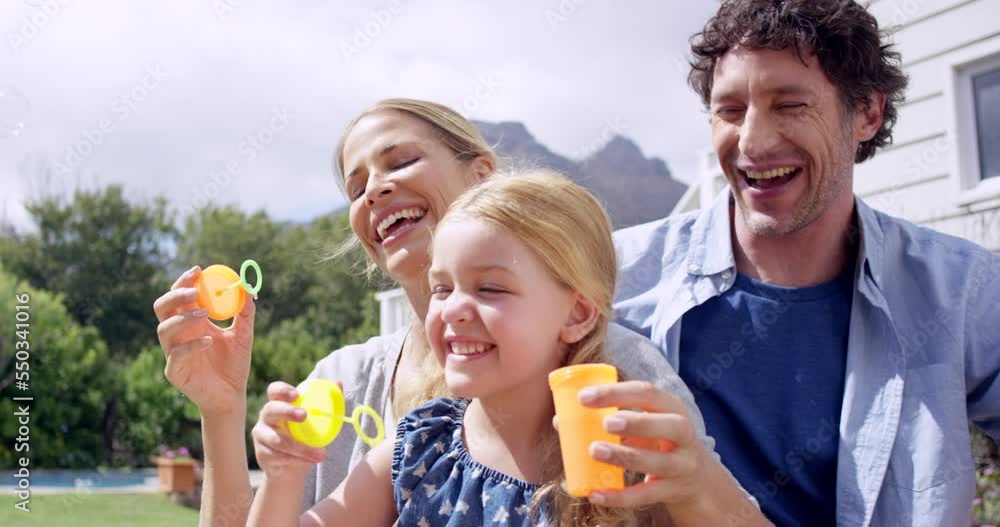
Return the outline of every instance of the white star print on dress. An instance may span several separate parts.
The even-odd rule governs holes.
[[[413,448],[413,444],[409,443],[408,443],[404,445],[404,457],[409,459],[412,455]]]
[[[434,412],[431,410],[427,410],[429,411],[422,412],[418,414],[421,419],[428,419],[432,417],[433,417]]]
[[[423,418],[426,414],[424,407],[406,417],[400,427],[403,439],[393,463],[394,477],[393,482],[399,514],[399,525],[441,527],[448,525],[475,525],[483,527],[518,527],[531,523],[533,512],[530,505],[534,485],[500,474],[473,460],[462,444],[462,416],[468,401],[444,399],[428,403],[428,407],[434,408],[431,417]],[[412,445],[412,455],[404,461],[402,454],[406,445]],[[443,412],[452,418],[448,426],[443,421]],[[417,428],[415,424],[420,419],[423,428]]]
[[[492,521],[495,523],[504,523],[508,521],[509,515],[505,508],[501,506],[494,517]]]

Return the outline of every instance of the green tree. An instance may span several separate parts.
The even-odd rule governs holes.
[[[202,448],[199,413],[197,408],[166,380],[163,374],[165,361],[162,349],[158,346],[150,346],[143,349],[123,370],[122,414],[116,425],[114,448],[116,464],[133,465],[147,464],[147,456],[153,454],[160,443],[173,448],[186,446],[196,455],[200,455]]]
[[[281,292],[288,296],[301,293],[304,308],[301,314],[306,320],[311,331],[320,336],[328,336],[333,339],[332,345],[338,348],[345,345],[359,343],[378,333],[378,305],[374,298],[376,292],[393,286],[391,281],[379,273],[370,281],[364,278],[362,271],[369,260],[360,249],[334,260],[327,258],[332,248],[351,235],[346,213],[319,217],[310,224],[291,229],[281,241],[286,254],[295,255],[302,276],[308,276],[310,281],[305,287],[285,289]]]
[[[19,405],[30,404],[30,452],[16,452],[15,441],[4,441],[0,446],[0,458],[5,466],[11,466],[22,454],[29,454],[33,466],[52,467],[86,467],[109,461],[104,446],[112,431],[106,412],[108,398],[118,389],[117,370],[113,367],[107,347],[94,327],[79,325],[70,315],[58,296],[31,286],[8,272],[0,265],[0,316],[10,322],[0,334],[0,392],[14,395],[0,399],[0,412],[6,416],[13,416]],[[16,334],[14,324],[17,302],[14,295],[28,295],[26,311],[30,316],[26,333]],[[13,418],[0,420],[0,433],[5,439],[18,436],[19,422]],[[11,396],[30,396],[34,399],[29,403],[13,401]],[[27,357],[27,370],[17,370],[16,362]],[[28,355],[16,355],[26,347],[16,343],[26,337]],[[24,379],[30,387],[27,391],[20,390],[15,383]],[[16,374],[27,372],[28,378],[16,378]]]
[[[348,333],[353,337],[370,336],[377,332],[377,313],[372,296],[377,289],[386,285],[384,280],[371,283],[360,277],[359,269],[364,256],[357,253],[337,260],[324,260],[326,255],[350,233],[345,213],[322,216],[306,224],[277,224],[262,211],[249,215],[235,208],[207,206],[185,220],[184,235],[178,243],[177,258],[183,268],[196,264],[204,266],[219,262],[237,269],[244,259],[253,259],[260,264],[264,275],[264,286],[258,297],[255,330],[258,335],[265,334],[282,322],[304,318],[309,332],[321,339],[328,339],[335,346],[356,342],[344,340]]]
[[[144,346],[154,343],[156,320],[151,304],[170,284],[165,272],[170,258],[165,249],[177,234],[165,201],[161,196],[148,203],[131,203],[124,198],[122,186],[111,185],[102,190],[76,190],[71,199],[53,194],[26,202],[26,208],[38,232],[19,233],[11,229],[0,242],[0,258],[15,275],[25,278],[35,287],[60,293],[67,310],[77,323],[96,327],[114,355],[123,358],[133,355]]]

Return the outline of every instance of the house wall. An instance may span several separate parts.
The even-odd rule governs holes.
[[[900,108],[898,122],[894,130],[894,144],[855,169],[855,191],[875,208],[946,233],[966,238],[994,251],[1000,251],[1000,179],[994,178],[978,182],[978,170],[963,160],[963,148],[975,143],[973,119],[963,111],[969,95],[957,83],[966,65],[993,58],[1000,67],[1000,0],[875,0],[869,7],[883,28],[896,27],[892,40],[902,55],[905,72],[910,76],[907,100]]]

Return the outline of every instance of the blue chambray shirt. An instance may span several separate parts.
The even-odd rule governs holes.
[[[856,198],[859,231],[844,234],[860,236],[850,323],[838,456],[836,508],[841,526],[968,526],[975,485],[975,475],[967,423],[971,419],[997,443],[1000,436],[1000,257],[970,242],[948,236],[875,211]],[[737,275],[730,234],[730,195],[727,188],[710,208],[629,228],[614,233],[621,266],[615,310],[618,322],[657,343],[675,370],[684,354],[679,348],[681,318],[688,310],[730,289]]]

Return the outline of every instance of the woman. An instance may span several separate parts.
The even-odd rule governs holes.
[[[372,262],[402,286],[413,309],[413,327],[336,351],[319,363],[310,377],[328,378],[343,383],[345,395],[352,403],[382,408],[387,422],[438,394],[419,392],[421,374],[432,360],[421,326],[431,298],[426,276],[431,230],[453,200],[465,190],[488,177],[498,164],[492,150],[472,124],[448,107],[422,101],[395,98],[378,103],[350,123],[338,147],[336,162],[344,190],[349,199],[351,228]],[[230,328],[223,330],[212,325],[195,303],[193,284],[200,269],[196,267],[185,273],[154,305],[160,324],[157,331],[167,359],[166,377],[198,406],[202,415],[205,462],[202,525],[244,524],[252,501],[243,435],[246,409],[246,389],[253,337],[254,302],[249,302]],[[277,381],[268,387],[269,398],[254,429],[258,460],[265,470],[301,470],[319,463],[307,484],[302,509],[307,509],[330,494],[367,450],[361,441],[336,440],[326,448],[309,448],[291,439],[282,423],[306,418],[303,412],[289,404],[298,395],[292,386]],[[666,364],[650,342],[615,325],[609,331],[609,350],[624,374],[662,386],[681,381],[666,374]],[[706,449],[704,459],[714,479],[731,491],[718,493],[719,507],[736,511],[746,503],[735,482],[718,462],[690,394],[682,399],[692,426]]]

